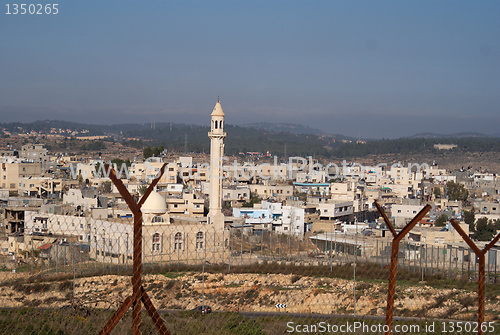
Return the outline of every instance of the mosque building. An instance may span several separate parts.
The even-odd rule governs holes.
[[[190,264],[200,264],[204,259],[212,263],[222,263],[229,255],[229,231],[225,229],[224,218],[222,211],[222,178],[221,159],[224,153],[224,115],[219,99],[211,115],[211,131],[208,135],[211,140],[211,150],[210,189],[209,200],[210,204],[208,217],[171,215],[169,213],[166,198],[153,190],[140,209],[143,215],[143,262],[160,264],[170,262]],[[133,246],[133,220],[119,219],[98,219],[91,217],[76,217],[48,213],[42,214],[37,211],[26,211],[25,223],[27,232],[42,229],[51,232],[62,232],[67,236],[76,237],[79,241],[90,245],[89,257],[100,262],[118,264],[132,264]],[[43,220],[39,219],[44,216]]]

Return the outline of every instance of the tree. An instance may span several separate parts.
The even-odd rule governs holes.
[[[144,195],[148,187],[147,185],[141,185],[138,189],[139,193],[141,196]]]
[[[242,204],[242,207],[254,207],[254,205],[260,202],[261,202],[262,199],[256,196],[255,197],[251,197],[250,201]]]
[[[124,163],[128,168],[131,164],[131,163],[129,159],[125,160],[123,160],[119,158],[114,158],[116,159],[111,160],[112,165],[114,168],[115,163],[119,170],[121,168]]]
[[[478,219],[476,223],[476,229],[473,238],[480,241],[490,241],[496,234],[496,227],[497,223],[487,219],[488,218],[485,217]]]
[[[111,193],[112,191],[112,185],[111,181],[104,181],[101,185],[101,191],[104,193]]]
[[[155,147],[149,147],[149,146],[143,149],[143,158],[146,159],[150,157],[160,157],[163,151],[164,151],[164,147],[163,146]]]
[[[499,229],[500,231],[500,219],[497,219],[492,222],[494,229],[498,231]]]
[[[439,198],[441,195],[441,188],[439,187],[435,187],[433,191],[436,198]]]
[[[464,210],[463,214],[464,220],[465,223],[468,224],[470,233],[475,231],[475,213],[474,208],[470,211]]]
[[[443,214],[436,219],[435,224],[436,227],[441,227],[445,226],[448,219],[447,215]]]
[[[143,151],[143,155],[144,159],[146,159],[153,156],[153,152],[151,148],[151,147],[147,146],[149,147],[144,148]]]
[[[82,188],[83,188],[85,184],[84,181],[83,177],[81,173],[79,173],[78,178],[79,187]]]
[[[468,198],[468,192],[465,188],[463,184],[456,183],[452,181],[451,181],[446,184],[446,193],[450,201],[451,200],[457,200],[466,202]]]

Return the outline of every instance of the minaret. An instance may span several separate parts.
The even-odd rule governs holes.
[[[222,181],[223,183],[222,167],[224,151],[224,145],[223,141],[226,136],[224,130],[224,116],[225,116],[218,97],[218,100],[211,115],[211,132],[207,133],[211,141],[210,164],[210,185],[208,223],[215,225],[215,228],[220,230],[224,229],[224,216],[222,213]]]

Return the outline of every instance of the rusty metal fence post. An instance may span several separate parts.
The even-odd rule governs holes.
[[[455,229],[474,252],[478,258],[479,263],[478,280],[478,334],[483,335],[485,331],[481,328],[484,321],[485,315],[485,256],[487,251],[500,240],[500,233],[487,245],[481,251],[477,246],[472,240],[463,230],[457,222],[453,219],[449,220]]]
[[[394,303],[398,256],[399,250],[399,244],[403,237],[431,210],[431,206],[427,204],[398,234],[380,205],[375,201],[374,203],[394,237],[392,243],[388,289],[388,293],[386,313],[386,324],[388,327],[388,331],[384,334],[390,335],[392,331],[392,327]]]
[[[133,310],[132,317],[132,333],[135,335],[141,334],[141,302],[142,302],[157,328],[160,334],[168,335],[169,333],[160,316],[142,285],[142,216],[141,207],[153,190],[162,176],[165,170],[166,164],[164,164],[161,169],[158,177],[153,180],[138,203],[137,204],[121,180],[117,178],[116,173],[108,164],[104,168],[109,171],[110,178],[118,190],[132,212],[134,218],[133,239],[134,243],[133,250],[133,273],[132,280],[133,292],[131,296],[128,296],[101,331],[100,334],[109,334],[123,316],[128,309],[132,306]]]

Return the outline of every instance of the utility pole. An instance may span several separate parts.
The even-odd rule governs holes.
[[[293,225],[292,225],[294,218],[294,214],[293,207],[290,207],[290,218],[288,240],[289,248],[289,252],[288,259],[290,262],[291,258],[291,237]]]
[[[357,219],[355,216],[355,241],[354,250],[355,254],[354,261],[353,273],[354,271],[353,277],[354,281],[353,286],[353,294],[354,302],[353,300],[354,314],[354,318],[356,315],[356,270],[357,250],[357,239],[358,229],[357,231],[358,225]]]
[[[206,245],[207,245],[206,241],[207,241],[206,237],[206,233],[205,231],[204,238],[204,254],[202,268],[202,312],[205,307],[205,302],[204,304],[205,298],[204,291],[204,287],[205,277],[204,279],[206,256]]]

